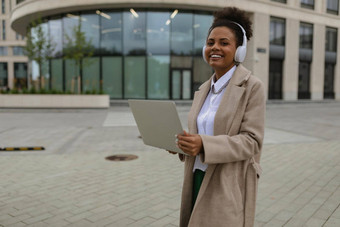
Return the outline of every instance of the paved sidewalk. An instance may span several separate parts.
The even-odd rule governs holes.
[[[46,151],[0,152],[0,226],[115,226],[178,226],[180,199],[183,176],[183,166],[176,157],[154,148],[143,145],[131,114],[128,107],[115,107],[105,110],[60,110],[0,109],[0,147],[25,146],[44,146]],[[256,218],[256,226],[340,226],[340,102],[329,103],[271,104],[267,105],[265,144],[261,162],[264,172],[260,179]],[[137,160],[116,162],[106,160],[105,157],[118,154],[131,154],[139,156]],[[181,120],[185,129],[189,106],[178,106]]]

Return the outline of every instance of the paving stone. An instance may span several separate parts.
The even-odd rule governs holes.
[[[46,110],[0,109],[0,125],[4,130],[0,131],[1,146],[28,145],[41,145],[46,147],[46,151],[34,152],[0,152],[0,163],[2,170],[0,185],[0,226],[119,226],[178,226],[181,191],[183,176],[183,163],[179,162],[178,158],[158,149],[147,146],[138,138],[139,133],[128,107],[114,107],[104,110]],[[259,184],[255,226],[291,226],[317,226],[324,221],[324,226],[339,226],[340,165],[340,103],[311,103],[305,104],[295,103],[267,104],[266,131],[261,162],[263,172]],[[106,157],[115,154],[133,154],[139,156],[136,160],[125,162],[106,161]],[[190,107],[185,106],[178,108],[183,127],[187,127],[186,119]]]

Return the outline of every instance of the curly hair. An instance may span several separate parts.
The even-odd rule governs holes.
[[[241,29],[237,24],[233,23],[234,22],[235,22],[241,25],[244,29],[246,33],[247,40],[249,40],[252,36],[252,27],[251,29],[252,23],[249,17],[246,12],[242,10],[235,7],[226,7],[221,10],[217,11],[215,11],[213,15],[214,19],[212,24],[209,30],[208,35],[209,36],[212,30],[217,27],[223,27],[221,26],[227,27],[233,30],[235,33],[237,40],[237,46],[238,46],[242,45],[243,41],[243,33]]]

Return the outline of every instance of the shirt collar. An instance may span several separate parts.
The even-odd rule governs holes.
[[[222,87],[226,85],[231,78],[233,74],[236,69],[236,65],[234,65],[229,71],[224,74],[221,78],[216,81],[218,82],[214,82],[214,77],[212,78],[211,83],[211,88],[212,90],[214,85],[214,91],[219,91]]]

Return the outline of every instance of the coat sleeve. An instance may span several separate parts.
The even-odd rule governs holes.
[[[201,135],[203,146],[203,154],[200,155],[202,163],[211,164],[226,163],[246,160],[259,153],[262,147],[264,132],[265,110],[265,97],[263,84],[259,81],[256,81],[251,89],[247,99],[245,108],[238,134],[232,136],[224,135],[213,136]],[[239,111],[242,115],[242,111]]]

